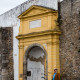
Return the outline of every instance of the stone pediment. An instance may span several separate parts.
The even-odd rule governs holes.
[[[55,10],[48,8],[40,6],[34,6],[36,5],[32,6],[24,12],[19,16],[17,17],[19,18],[23,18],[33,16],[43,14],[49,12],[55,12]]]

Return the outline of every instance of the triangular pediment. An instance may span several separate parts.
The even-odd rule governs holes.
[[[47,8],[40,6],[32,6],[24,12],[19,16],[17,17],[20,18],[21,18],[33,16],[45,13],[53,11],[51,12],[55,12],[55,10]]]

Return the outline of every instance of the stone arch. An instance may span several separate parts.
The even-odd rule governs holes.
[[[31,45],[30,45],[25,52],[24,56],[23,65],[23,80],[27,80],[27,57],[30,50],[35,47],[40,47],[43,51],[45,55],[46,61],[46,71],[45,69],[46,73],[45,71],[46,79],[47,80],[48,78],[48,71],[47,67],[48,69],[48,64],[47,59],[48,61],[47,57],[48,59],[47,53],[45,49],[42,45],[36,43]]]

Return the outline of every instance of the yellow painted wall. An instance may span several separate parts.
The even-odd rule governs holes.
[[[57,11],[55,11],[51,9],[46,8],[37,6],[33,6],[29,8],[29,9],[19,16],[20,20],[20,24],[19,35],[16,37],[19,41],[19,80],[23,80],[23,77],[20,76],[23,75],[23,59],[25,52],[28,48],[30,45],[31,47],[31,45],[36,43],[41,45],[42,46],[43,46],[47,53],[48,61],[47,59],[48,63],[48,80],[52,80],[53,71],[56,67],[60,73],[60,65],[59,61],[60,63],[59,56],[59,37],[61,33],[58,26],[57,25]],[[39,20],[37,19],[41,19],[41,27],[35,28],[30,29],[29,26],[29,22],[35,20]]]

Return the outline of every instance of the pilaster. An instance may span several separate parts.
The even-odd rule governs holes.
[[[23,80],[23,59],[24,55],[23,57],[24,53],[24,47],[25,46],[21,45],[19,47],[19,80]]]
[[[48,80],[52,80],[52,74],[53,76],[52,71],[53,71],[52,68],[53,67],[52,64],[52,43],[50,42],[47,43],[48,47],[47,51],[48,55]]]
[[[56,34],[54,35],[53,36],[52,43],[53,47],[52,52],[53,52],[52,57],[53,65],[53,69],[57,68],[59,73],[60,71],[60,65],[59,52],[59,36],[60,35]]]

